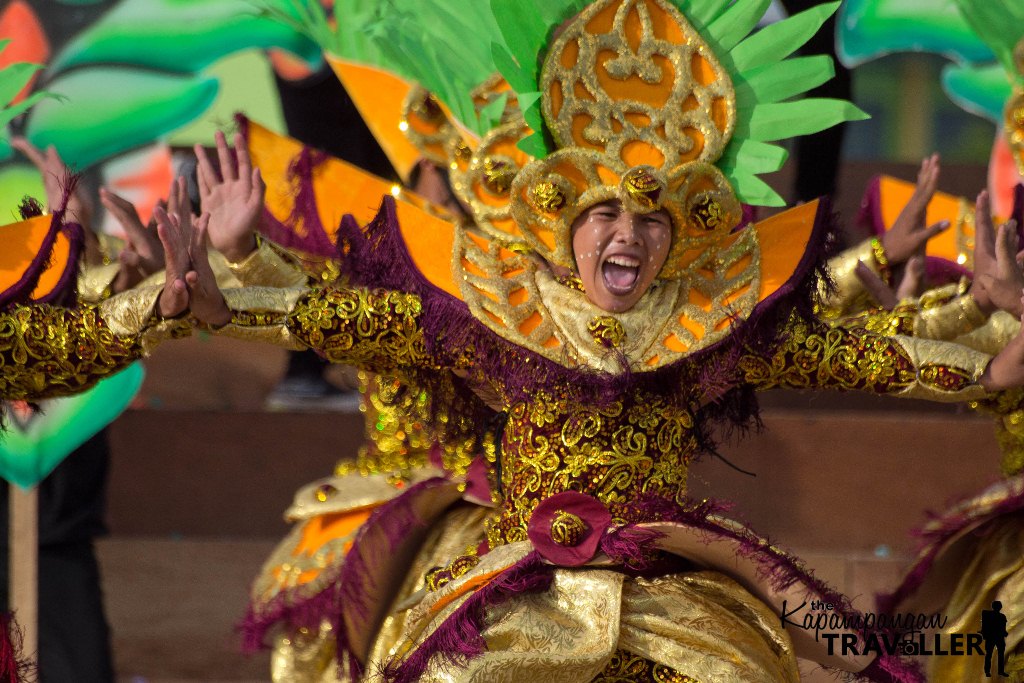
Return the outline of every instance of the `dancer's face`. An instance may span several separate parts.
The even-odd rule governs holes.
[[[648,290],[665,262],[670,248],[672,227],[669,215],[664,211],[642,214],[625,211],[618,200],[595,205],[578,216],[572,227],[573,248],[580,277],[588,299],[597,306],[610,312],[623,312],[633,307]]]

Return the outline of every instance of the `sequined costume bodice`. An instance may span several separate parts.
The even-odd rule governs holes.
[[[587,405],[546,392],[538,392],[532,401],[510,406],[502,444],[502,490],[504,505],[501,521],[490,529],[490,545],[526,540],[526,526],[533,509],[541,499],[562,491],[575,490],[592,495],[608,505],[614,517],[624,519],[631,517],[630,504],[645,496],[656,496],[679,503],[685,498],[688,465],[698,450],[694,417],[688,408],[671,403],[663,397],[642,392],[606,405]]]
[[[678,504],[684,498],[688,465],[698,451],[700,413],[720,400],[724,391],[744,387],[765,389],[777,386],[853,390],[950,400],[968,400],[985,394],[976,381],[989,357],[965,349],[926,340],[882,336],[859,329],[830,328],[821,323],[794,318],[787,322],[770,351],[725,345],[701,358],[691,381],[683,381],[681,373],[658,375],[665,381],[627,390],[611,400],[585,396],[571,382],[548,384],[527,392],[496,373],[481,372],[477,362],[486,352],[479,348],[461,348],[456,344],[428,346],[421,323],[423,308],[418,296],[382,290],[323,288],[274,294],[241,291],[227,294],[236,334],[251,338],[280,335],[282,326],[294,341],[321,351],[331,360],[356,363],[372,368],[414,367],[437,371],[452,367],[470,373],[478,382],[488,385],[502,402],[508,416],[500,457],[502,516],[490,533],[491,545],[523,539],[530,514],[539,501],[560,491],[575,490],[593,495],[622,521],[637,521],[630,504],[650,495]],[[530,364],[530,357],[513,344],[491,336],[505,364]],[[699,378],[699,368],[725,367],[716,377],[714,394]]]

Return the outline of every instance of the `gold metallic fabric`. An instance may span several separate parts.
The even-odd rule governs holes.
[[[90,303],[96,303],[112,295],[111,286],[119,271],[121,266],[119,262],[108,263],[96,265],[83,262],[80,266],[77,288],[79,300]]]
[[[788,328],[780,351],[770,358],[752,354],[740,359],[746,380],[762,389],[783,386],[790,388],[825,388],[868,391],[949,402],[966,401],[988,395],[977,382],[991,357],[956,344],[898,336],[882,336],[855,329],[813,327],[807,323],[795,321]]]
[[[285,255],[284,250],[274,246],[266,240],[260,239],[255,250],[239,262],[235,263],[226,260],[217,252],[217,262],[223,262],[222,268],[232,275],[237,284],[230,285],[222,283],[218,276],[218,283],[222,288],[255,286],[289,288],[300,287],[307,284],[308,277],[293,259]],[[211,264],[218,270],[212,257]]]
[[[717,572],[703,571],[678,574],[650,580],[628,578],[619,573],[602,569],[555,570],[552,588],[542,593],[521,595],[490,608],[484,635],[488,651],[459,667],[442,667],[435,659],[421,680],[433,682],[553,680],[584,683],[592,681],[650,681],[624,671],[623,650],[661,665],[664,673],[686,676],[695,681],[799,681],[799,677],[787,634],[781,629],[776,615],[732,580]],[[410,628],[418,643],[460,603],[464,596],[441,611],[425,628]],[[469,581],[475,573],[491,569],[483,562],[462,580]]]
[[[649,371],[676,361],[731,334],[730,322],[746,317],[757,303],[761,282],[760,246],[755,231],[747,230],[722,249],[705,253],[693,264],[701,268],[686,280],[660,280],[631,310],[611,316],[590,302],[583,291],[565,284],[529,258],[507,250],[500,243],[464,230],[457,234],[457,264],[464,264],[463,295],[475,317],[506,339],[561,364],[580,365],[611,372],[621,371],[620,357],[596,342],[590,328],[594,321],[614,318],[623,329],[616,346],[630,363]]]
[[[145,323],[130,330],[105,317],[103,309],[83,304],[71,309],[37,304],[13,307],[0,315],[0,394],[5,399],[29,400],[80,393],[105,377],[125,367],[142,356],[144,349],[140,335],[148,332]]]
[[[1007,620],[1006,654],[1008,659],[1007,668],[1011,682],[1024,681],[1024,568],[1024,517],[1019,513],[994,515],[997,506],[1008,498],[1024,496],[1024,476],[1019,475],[990,487],[977,496],[958,504],[944,515],[965,516],[967,521],[959,535],[944,541],[924,583],[897,607],[900,611],[939,612],[948,617],[943,633],[977,633],[981,625],[981,611],[991,609],[992,601],[999,600]],[[956,683],[967,683],[984,679],[983,657],[929,657],[929,680]],[[922,553],[936,550],[926,546]],[[940,519],[924,527],[940,524]]]
[[[957,343],[990,355],[997,355],[1020,331],[1020,321],[1011,314],[1001,310],[994,313],[978,328],[955,339]]]
[[[221,335],[251,341],[265,342],[291,349],[300,350],[306,348],[300,340],[293,336],[286,326],[287,317],[307,291],[301,288],[283,289],[248,287],[243,289],[225,290],[223,293],[226,301],[233,314],[231,323],[216,331]]]

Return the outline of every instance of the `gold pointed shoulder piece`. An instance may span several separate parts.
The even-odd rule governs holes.
[[[312,188],[303,188],[315,197],[317,215],[328,236],[333,239],[344,215],[351,214],[360,226],[365,226],[376,217],[382,197],[390,194],[395,200],[397,219],[409,253],[420,272],[436,286],[456,297],[460,297],[460,289],[453,278],[451,264],[455,226],[447,213],[416,195],[347,162],[327,156],[313,170],[311,176]],[[254,166],[259,167],[267,186],[265,205],[272,216],[286,228],[298,231],[304,230],[300,213],[295,210],[296,195],[300,192],[299,181],[290,177],[289,169],[305,148],[297,140],[277,134],[253,122],[248,123],[248,147]]]

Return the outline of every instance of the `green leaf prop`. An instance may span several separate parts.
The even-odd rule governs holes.
[[[190,73],[198,71],[227,55],[248,48],[282,48],[314,64],[319,62],[320,50],[312,41],[281,23],[259,15],[253,4],[244,0],[123,0],[94,24],[70,42],[51,62],[51,71],[58,73],[73,67],[91,64],[126,64],[175,73]]]
[[[231,125],[235,113],[242,112],[252,120],[259,121],[262,126],[275,132],[285,133],[285,124],[272,67],[266,55],[261,50],[246,50],[226,57],[203,71],[200,76],[216,79],[219,85],[214,103],[200,116],[186,126],[172,133],[166,142],[172,146],[189,147],[196,143],[207,144],[214,139],[215,132]]]
[[[1018,0],[849,0],[844,6],[839,22],[838,47],[840,57],[849,67],[896,51],[931,52],[940,54],[958,62],[943,69],[942,83],[948,97],[966,111],[1000,123],[1006,101],[1011,93],[1011,81],[1024,85],[1024,74],[1019,73],[1013,61],[1013,49],[1024,36],[1024,4]]]
[[[41,148],[54,144],[71,167],[84,168],[158,139],[192,121],[212,104],[219,88],[216,79],[206,77],[169,75],[129,68],[109,67],[75,69],[51,82],[47,89],[67,99],[58,105],[51,100],[40,102],[29,114],[25,134],[31,142]]]
[[[994,59],[993,52],[969,26],[953,0],[847,0],[841,11],[838,23],[837,49],[840,59],[851,68],[867,61],[895,52],[933,52],[961,62],[986,62]],[[980,6],[993,0],[982,0],[971,3]]]
[[[956,4],[967,23],[978,37],[990,48],[1003,66],[1006,73],[1014,75],[1016,81],[1024,81],[1024,74],[1019,73],[1013,57],[1014,48],[1024,37],[1024,4],[1017,0],[956,0]]]
[[[988,119],[1000,125],[1003,119],[1003,109],[1012,92],[1011,84],[1002,65],[996,63],[985,66],[973,67],[969,66],[947,65],[942,71],[942,85],[948,97],[960,107],[971,113]]]
[[[17,207],[25,196],[41,198],[46,196],[42,178],[38,170],[30,164],[14,163],[0,167],[0,225],[4,225],[17,222],[21,220]]]
[[[0,441],[0,477],[24,489],[28,489],[37,484],[78,447],[110,423],[126,409],[140,389],[144,375],[142,364],[136,363],[117,374],[102,381],[89,391],[72,397],[41,401],[42,411],[21,420],[13,410],[8,412],[7,429]]]

